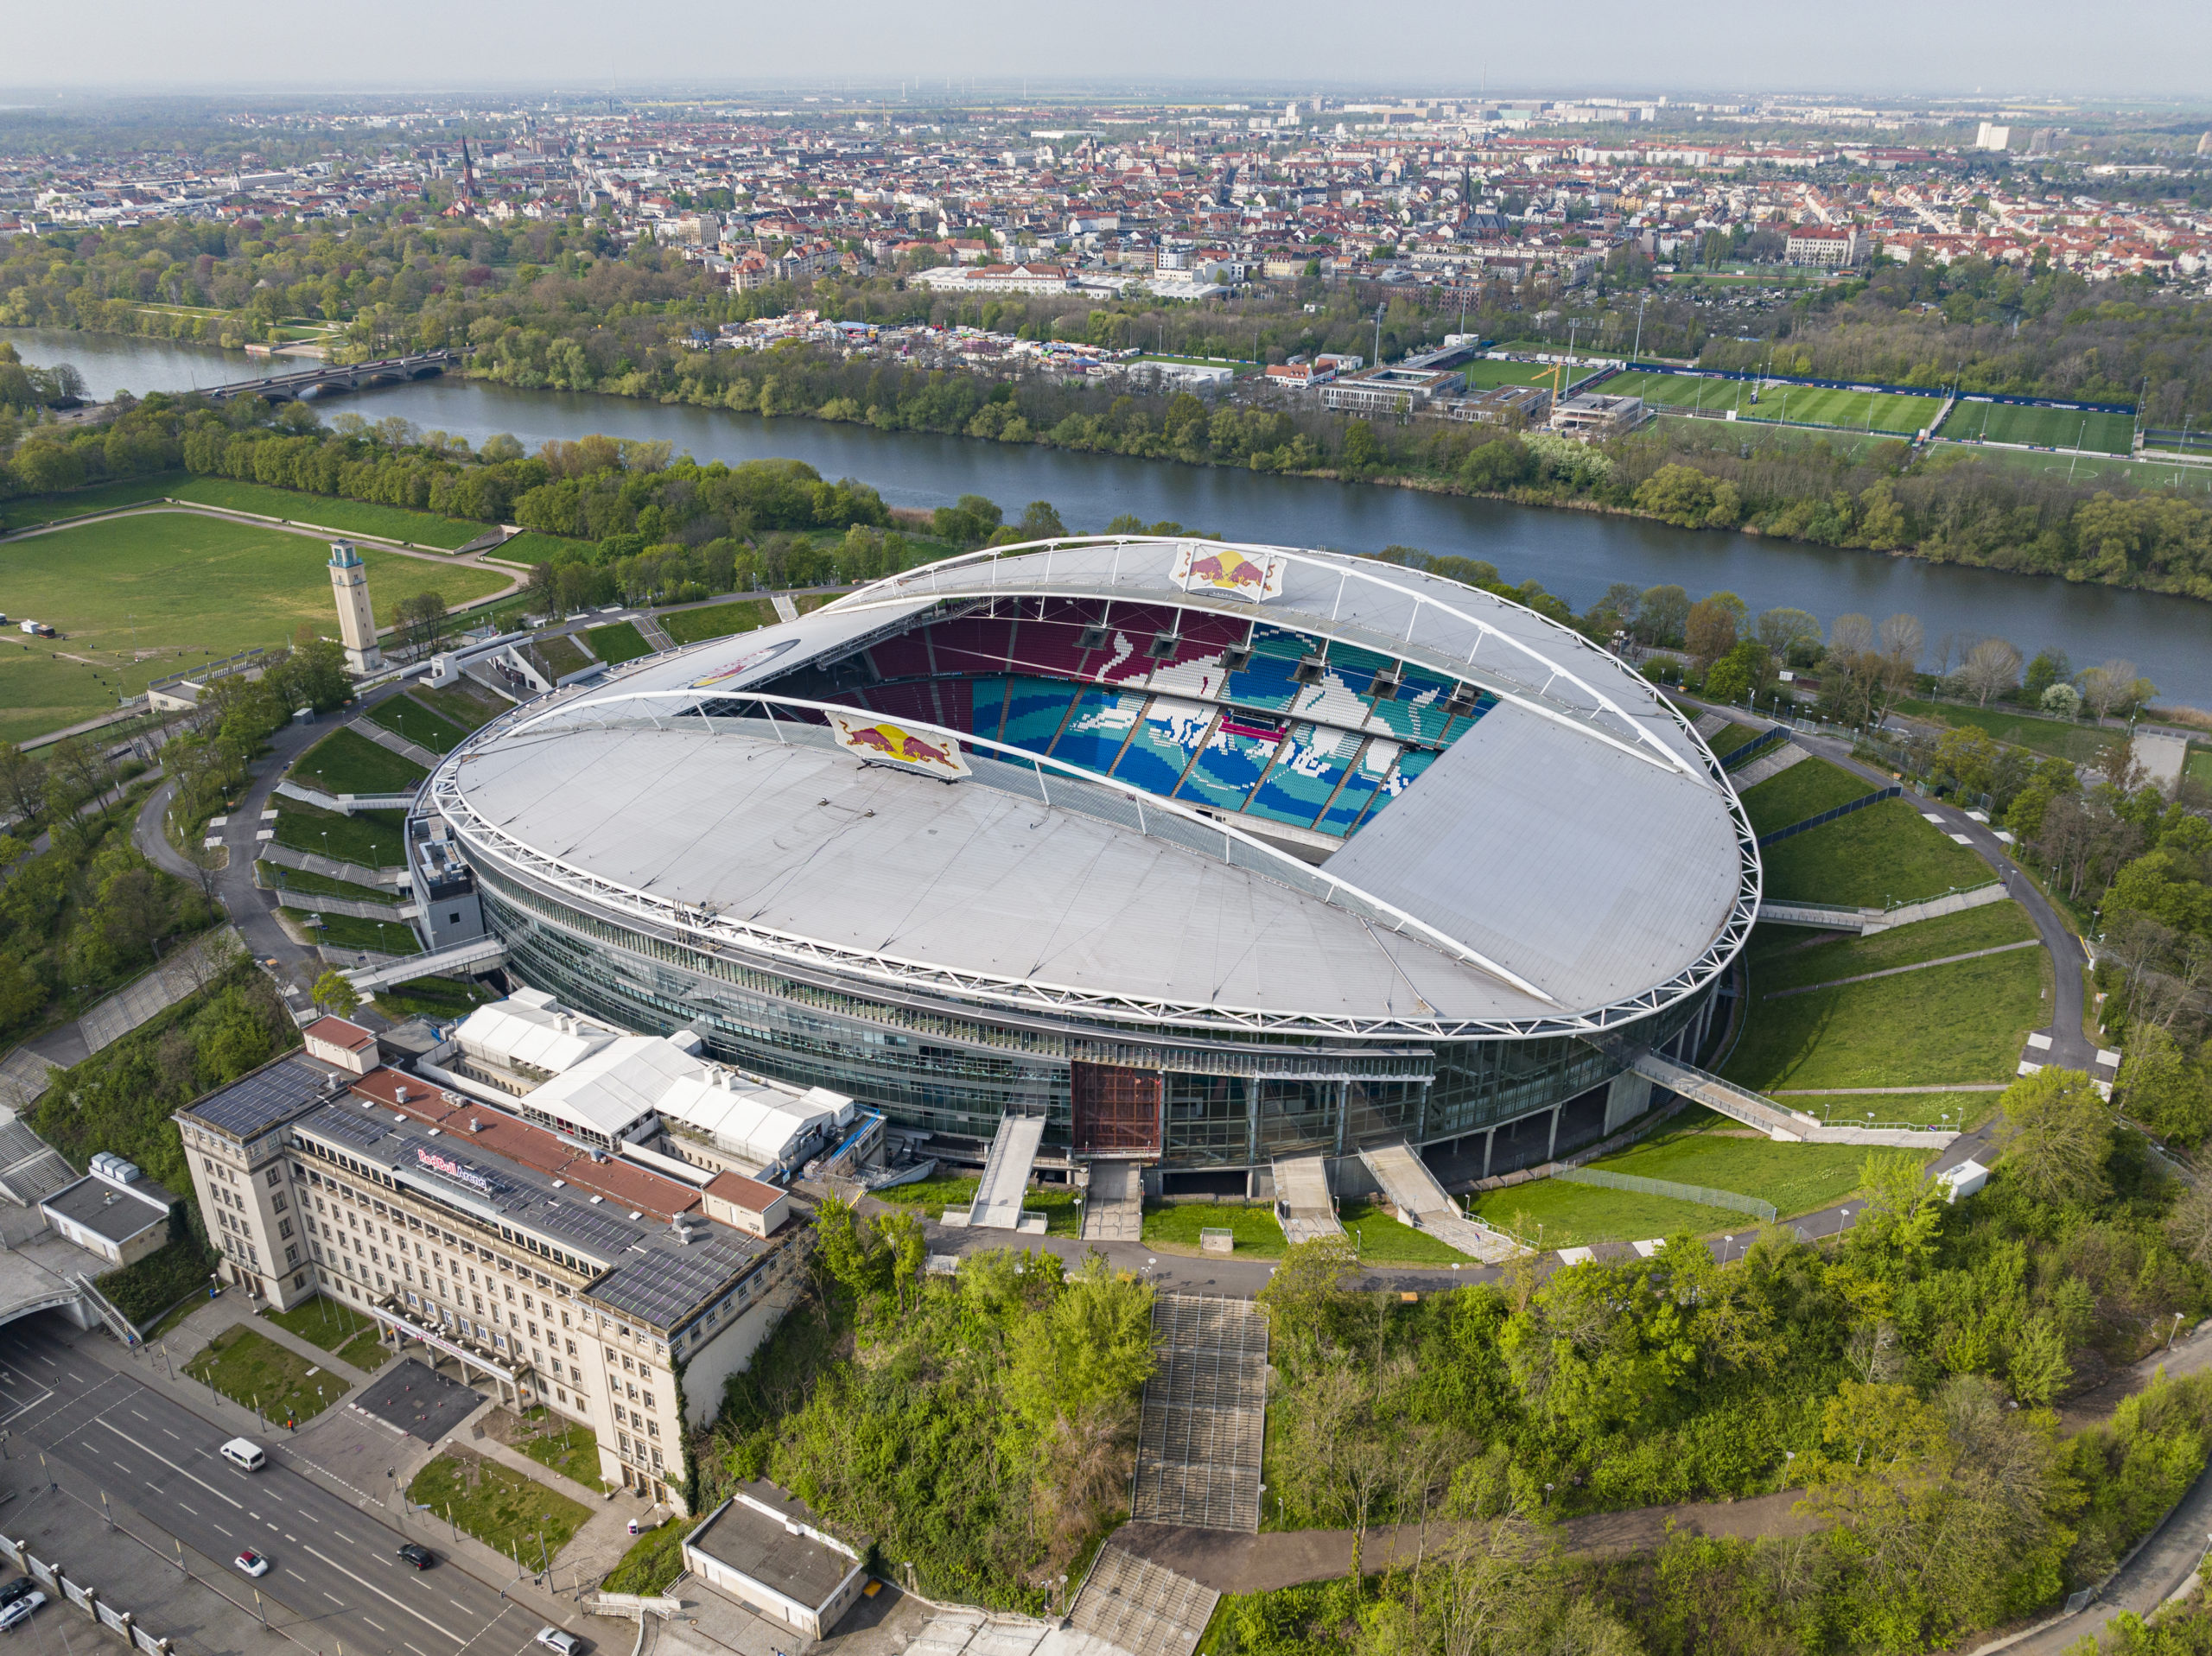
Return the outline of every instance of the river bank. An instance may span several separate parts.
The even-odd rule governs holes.
[[[2077,666],[2123,657],[2158,685],[2162,700],[2212,708],[2212,606],[2138,591],[1749,536],[1689,530],[1611,512],[1543,511],[1501,499],[1160,461],[568,391],[521,391],[486,380],[448,378],[376,390],[325,404],[325,417],[349,408],[372,420],[392,415],[480,443],[497,432],[514,435],[527,446],[598,432],[619,438],[664,441],[705,461],[794,457],[829,476],[864,479],[892,505],[931,509],[976,492],[1018,511],[1028,500],[1052,500],[1071,528],[1097,529],[1123,512],[1249,540],[1370,553],[1393,542],[1490,560],[1513,582],[1533,579],[1581,609],[1615,581],[1737,592],[1752,608],[1803,607],[1828,625],[1841,613],[1918,615],[1934,650],[1944,640],[2000,635],[2031,654],[2047,646],[2064,650]],[[130,337],[7,328],[27,362],[75,361],[94,396],[191,388],[264,371],[266,362],[234,352]]]

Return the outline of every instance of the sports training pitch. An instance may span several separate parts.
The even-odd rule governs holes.
[[[327,635],[337,630],[324,542],[315,537],[165,510],[112,518],[0,542],[0,612],[53,624],[64,636],[59,641],[27,638],[10,627],[0,635],[0,740],[19,740],[93,717],[143,692],[150,679],[253,647],[282,645],[303,620]],[[388,622],[400,600],[427,591],[437,591],[451,607],[502,590],[504,574],[361,548],[378,619]]]
[[[1603,394],[1638,396],[1662,408],[1734,409],[1738,420],[1815,425],[1910,435],[1932,421],[1940,405],[1937,400],[1896,394],[1769,384],[1758,389],[1758,402],[1751,401],[1755,387],[1746,381],[1639,372],[1621,374],[1594,388]]]
[[[2133,416],[2126,413],[2075,411],[1961,400],[1947,420],[1941,435],[1957,441],[1983,441],[2118,454],[2131,453],[2134,426]]]

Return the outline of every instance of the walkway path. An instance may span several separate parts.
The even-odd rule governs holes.
[[[1880,979],[2022,949],[2044,947],[2040,939],[2032,939],[1989,948],[1796,987],[1770,992],[1760,998],[1764,999],[1783,999],[1851,984]],[[1922,1089],[1897,1088],[1900,1091]]]

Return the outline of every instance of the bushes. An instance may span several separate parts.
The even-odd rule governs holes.
[[[192,1292],[207,1288],[212,1264],[211,1257],[188,1234],[180,1234],[160,1249],[130,1266],[106,1273],[95,1279],[95,1285],[130,1322],[144,1327]],[[172,1225],[181,1232],[181,1223],[173,1215]]]

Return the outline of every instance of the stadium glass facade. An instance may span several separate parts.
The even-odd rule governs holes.
[[[869,987],[803,980],[782,970],[704,953],[597,917],[509,872],[479,866],[486,915],[518,977],[580,1009],[646,1033],[696,1030],[715,1057],[803,1085],[820,1085],[850,1095],[903,1127],[988,1139],[1010,1108],[1045,1113],[1047,1147],[1081,1155],[1140,1156],[1181,1169],[1258,1166],[1297,1152],[1348,1153],[1365,1143],[1451,1141],[1555,1107],[1606,1085],[1622,1067],[1593,1044],[1570,1035],[1376,1047],[1287,1036],[1240,1037],[1007,1015],[957,1003],[887,996]],[[1630,1043],[1687,1050],[1701,1035],[1708,999],[1701,993],[1624,1032]]]

